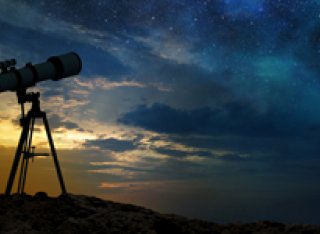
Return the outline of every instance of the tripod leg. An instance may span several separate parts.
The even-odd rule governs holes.
[[[28,158],[26,159],[25,160],[25,168],[23,178],[21,189],[21,192],[19,193],[23,193],[24,191],[26,180],[27,173],[29,161],[29,158]]]
[[[24,191],[28,167],[30,148],[31,150],[32,139],[35,121],[35,117],[33,116],[31,119],[31,123],[29,127],[29,133],[25,142],[23,149],[23,158],[22,160],[20,174],[18,186],[18,193],[22,194]]]
[[[31,149],[32,145],[32,140],[34,128],[35,122],[35,117],[32,117],[31,119],[30,134],[27,141],[26,142],[27,146],[26,144],[26,151],[29,153]]]
[[[25,119],[26,122],[23,124],[23,128],[21,134],[18,146],[16,152],[9,178],[8,180],[5,194],[8,195],[10,195],[14,181],[16,173],[21,156],[22,151],[23,147],[25,144],[28,136],[29,130],[30,120],[30,116],[27,116]]]
[[[21,186],[21,192],[19,193],[23,193],[24,191],[27,175],[28,167],[29,163],[30,155],[32,144],[32,140],[34,128],[35,123],[35,119],[34,115],[31,119],[30,133],[26,142],[27,146],[26,144],[25,154],[27,154],[27,157],[24,157],[25,164],[24,175],[23,173],[23,178]]]
[[[54,145],[53,139],[52,138],[50,129],[47,118],[45,112],[43,115],[43,120],[45,127],[47,135],[51,150],[53,158],[57,173],[60,184],[61,189],[63,194],[65,194],[67,193],[66,190],[62,174],[59,163],[56,152]]]
[[[20,193],[21,195],[22,191],[21,190],[24,178],[25,171],[26,167],[26,158],[25,160],[24,155],[21,162],[20,171],[18,186],[18,193]]]

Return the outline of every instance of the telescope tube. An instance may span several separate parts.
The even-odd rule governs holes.
[[[55,81],[75,75],[79,74],[82,68],[82,64],[80,56],[74,52],[70,52],[62,55],[50,57],[46,62],[34,65],[29,63],[24,67],[18,70],[11,70],[8,72],[0,75],[0,92],[11,91],[16,91],[21,88],[26,88],[34,86],[36,83],[50,79]]]

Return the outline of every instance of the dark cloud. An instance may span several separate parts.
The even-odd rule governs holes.
[[[50,126],[53,130],[57,130],[59,128],[63,128],[71,130],[74,130],[85,131],[81,128],[80,128],[78,124],[74,122],[67,120],[62,119],[59,115],[55,114],[51,114],[50,116],[49,114],[48,120],[50,124]]]
[[[137,148],[137,146],[134,142],[130,141],[114,139],[115,138],[111,138],[107,139],[103,139],[91,140],[87,140],[84,144],[85,147],[97,147],[100,149],[104,150],[108,150],[118,152],[122,152],[130,150],[133,150]]]
[[[240,155],[235,153],[228,153],[221,155],[216,155],[210,151],[208,150],[200,150],[191,152],[182,150],[170,149],[163,147],[159,148],[152,149],[158,153],[163,154],[169,156],[173,158],[181,158],[189,156],[195,156],[207,158],[216,159],[227,161],[241,162],[249,160],[249,158]],[[215,148],[215,144],[210,144],[210,148],[209,146],[208,148],[217,149],[218,147]]]
[[[65,32],[56,34],[52,31],[45,33],[41,32],[41,30],[34,30],[27,27],[16,28],[6,22],[1,22],[1,30],[4,36],[0,39],[0,43],[6,45],[6,47],[11,48],[15,50],[15,57],[18,63],[17,67],[22,66],[27,62],[38,63],[46,61],[48,57],[63,54],[70,51],[76,51],[82,59],[83,67],[82,76],[100,76],[102,77],[109,76],[109,79],[115,79],[122,75],[126,74],[130,72],[130,68],[105,49],[101,49],[99,46],[95,46],[92,40],[98,39],[104,43],[104,40],[108,40],[107,36],[101,35],[86,35],[88,29],[83,29],[83,32],[78,32],[78,36],[83,38],[78,40],[72,38],[74,33],[77,33],[76,29],[72,29],[73,25],[66,24],[61,26]],[[43,41],[44,41],[51,46],[45,48],[45,53],[43,52],[44,47]],[[17,32],[19,33],[20,37],[16,37]],[[55,88],[56,83],[50,87]],[[28,47],[24,46],[28,43]],[[122,41],[120,38],[118,41]]]
[[[190,112],[186,111],[176,110],[165,105],[159,104],[155,104],[149,108],[146,106],[138,106],[134,111],[126,113],[125,115],[118,120],[121,124],[122,123],[130,125],[139,126],[151,130],[160,132],[171,133],[181,133],[179,134],[201,131],[202,126],[199,126],[198,123],[203,123],[205,126],[210,121],[210,117],[211,111],[208,109],[202,109]]]
[[[219,159],[225,160],[228,161],[233,161],[238,162],[247,161],[245,160],[247,159],[242,156],[235,154],[226,154],[224,155],[219,157]]]
[[[200,151],[196,151],[192,152],[188,151],[174,149],[170,149],[163,147],[159,148],[152,149],[158,153],[166,155],[173,157],[185,157],[193,155],[191,156],[209,157],[213,157],[213,154],[209,151],[204,151],[206,150]]]
[[[171,160],[193,156],[203,157],[203,159],[216,159],[225,161],[242,162],[252,160],[260,161],[265,159],[254,154],[255,150],[252,146],[251,148],[252,140],[249,144],[249,138],[247,144],[244,144],[244,141],[236,143],[241,147],[232,147],[232,143],[227,142],[232,138],[228,137],[223,140],[223,138],[218,138],[206,137],[202,136],[197,140],[196,136],[190,138],[189,142],[184,136],[178,135],[172,135],[166,140],[173,141],[177,143],[182,144],[191,148],[195,148],[198,150],[190,151],[179,149],[174,149],[166,147],[151,147],[155,152],[166,155],[171,157]],[[215,150],[229,151],[235,153],[220,153],[218,154],[214,153]],[[152,141],[157,141],[161,139],[158,137],[152,138]],[[267,147],[266,148],[266,153],[270,153],[270,147],[268,152]],[[255,158],[250,158],[254,155]],[[163,137],[161,140],[164,140]]]
[[[267,137],[274,136],[298,136],[302,134],[307,135],[318,134],[313,131],[308,131],[308,123],[298,123],[293,115],[289,120],[285,113],[274,113],[270,111],[266,112],[261,112],[257,110],[250,103],[235,102],[231,103],[227,103],[215,109],[209,108],[203,108],[191,110],[187,110],[175,109],[169,106],[157,103],[149,107],[144,105],[139,106],[134,110],[123,115],[117,122],[140,127],[150,130],[163,133],[182,134],[199,134],[217,136],[229,135],[244,136],[262,136]],[[296,125],[296,123],[301,125]]]
[[[188,152],[179,150],[168,149],[164,148],[155,148],[157,149],[153,149],[158,153],[163,154],[175,157],[183,157],[188,156]]]

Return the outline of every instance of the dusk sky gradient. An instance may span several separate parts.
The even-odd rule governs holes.
[[[39,63],[51,56],[76,51],[83,59],[83,69],[79,76],[57,82],[50,81],[39,83],[33,90],[41,90],[42,109],[47,111],[58,151],[58,155],[69,192],[94,195],[102,198],[141,205],[163,212],[172,213],[219,222],[270,220],[292,223],[319,223],[320,168],[320,0],[310,0],[118,0],[62,1],[0,0],[0,60],[17,58],[17,69],[28,62]],[[14,92],[0,93],[0,190],[4,190],[20,131],[18,123],[20,112]],[[38,158],[31,166],[26,190],[30,193],[44,190],[53,195],[60,193],[51,159]],[[43,129],[38,125],[35,144],[40,151],[46,150],[47,145]]]

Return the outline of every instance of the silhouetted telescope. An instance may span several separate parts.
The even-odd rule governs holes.
[[[5,194],[10,196],[20,162],[20,174],[18,182],[18,193],[23,194],[26,182],[29,159],[39,156],[47,156],[50,154],[42,153],[41,154],[34,152],[35,148],[32,144],[33,135],[35,130],[34,128],[36,119],[42,119],[45,129],[52,156],[57,173],[62,193],[65,194],[67,192],[57,155],[46,114],[40,107],[40,92],[27,92],[27,88],[34,86],[36,83],[47,80],[52,80],[56,81],[68,77],[79,74],[82,68],[82,63],[80,57],[75,52],[72,52],[57,56],[50,57],[46,62],[34,65],[27,63],[25,67],[18,69],[15,68],[16,63],[16,59],[7,60],[0,62],[0,92],[9,91],[15,91],[18,99],[18,103],[21,105],[21,112],[20,125],[22,129],[19,141],[8,180]],[[26,114],[25,110],[25,103],[31,103],[31,108]]]
[[[9,91],[16,91],[21,88],[26,88],[34,86],[37,83],[46,80],[53,80],[55,81],[75,75],[79,74],[82,68],[82,63],[79,55],[73,52],[71,52],[58,56],[54,56],[49,58],[46,62],[38,64],[33,65],[30,63],[26,64],[26,66],[18,70],[14,67],[16,63],[15,59],[7,60],[0,63],[0,67],[2,74],[0,74],[0,92]]]

